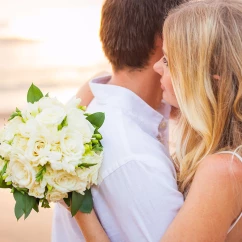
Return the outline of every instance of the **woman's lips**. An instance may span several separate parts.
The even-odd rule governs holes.
[[[165,88],[162,84],[161,82],[161,88],[164,92]]]

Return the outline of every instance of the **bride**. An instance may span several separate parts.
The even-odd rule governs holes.
[[[180,109],[180,113],[178,117],[176,151],[174,157],[174,163],[177,168],[179,190],[184,193],[185,201],[184,205],[161,240],[163,242],[215,242],[225,241],[232,242],[241,241],[242,235],[242,135],[242,2],[238,0],[203,0],[185,3],[171,12],[165,22],[163,47],[164,57],[154,65],[154,70],[161,75],[161,86],[164,92],[163,97],[165,101]],[[89,215],[78,213],[76,219],[87,241],[105,242],[109,240],[97,219],[94,212]]]

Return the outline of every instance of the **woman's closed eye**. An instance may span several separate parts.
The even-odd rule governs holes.
[[[166,57],[164,55],[162,58],[163,63],[168,67],[168,62]]]

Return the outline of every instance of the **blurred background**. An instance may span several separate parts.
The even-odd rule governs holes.
[[[55,96],[60,100],[65,102],[74,95],[84,82],[101,73],[112,71],[102,51],[99,39],[99,30],[101,7],[104,0],[0,0],[0,128],[2,128],[9,115],[16,107],[23,108],[26,104],[26,95],[28,88],[32,82],[39,87],[46,93],[49,92],[51,96]],[[14,200],[12,194],[7,190],[0,189],[0,242],[50,242],[53,206],[51,209],[41,210],[39,214],[34,213],[25,221],[22,219],[17,222],[14,215]]]

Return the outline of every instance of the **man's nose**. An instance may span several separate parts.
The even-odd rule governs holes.
[[[162,64],[160,59],[159,61],[155,63],[153,67],[154,71],[161,75],[162,77],[163,73],[163,69]]]

